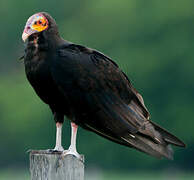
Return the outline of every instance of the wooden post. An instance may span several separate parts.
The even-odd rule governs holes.
[[[72,155],[63,155],[62,153],[58,152],[50,153],[47,151],[40,150],[36,151],[37,150],[33,150],[31,151],[30,152],[30,164],[31,180],[84,180],[84,158],[82,155],[82,160],[80,160],[74,156]]]

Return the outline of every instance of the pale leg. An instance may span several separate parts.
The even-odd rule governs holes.
[[[61,144],[62,129],[62,127],[63,123],[61,123],[57,122],[56,125],[56,144],[54,150],[55,151],[64,151],[64,150]]]
[[[71,154],[76,156],[77,158],[81,159],[80,153],[79,155],[76,149],[76,139],[78,126],[74,123],[71,123],[71,144],[68,150],[66,151],[64,151],[65,156],[67,154]]]

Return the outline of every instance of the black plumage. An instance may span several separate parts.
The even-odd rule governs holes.
[[[54,115],[56,122],[63,122],[65,116],[78,125],[87,130],[94,132],[99,135],[112,141],[126,146],[131,147],[156,157],[161,157],[172,158],[172,151],[168,144],[185,147],[184,143],[176,137],[149,120],[149,113],[144,104],[143,98],[131,84],[127,76],[121,70],[113,60],[101,53],[95,50],[63,40],[59,35],[56,23],[51,16],[46,13],[38,13],[43,15],[48,21],[48,28],[42,31],[33,33],[29,35],[24,57],[26,76],[32,86],[38,95],[51,109]]]

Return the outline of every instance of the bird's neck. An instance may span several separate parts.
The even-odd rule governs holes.
[[[58,33],[44,32],[40,33],[31,35],[28,41],[27,47],[28,49],[32,49],[34,51],[42,51],[46,50],[51,51],[56,50],[58,46],[62,43],[62,39],[60,37]]]
[[[46,31],[42,33],[42,37],[47,44],[48,42],[48,45],[50,49],[50,50],[54,50],[59,46],[61,45],[62,41],[62,40],[59,34],[58,30],[54,29],[56,30],[52,30]]]

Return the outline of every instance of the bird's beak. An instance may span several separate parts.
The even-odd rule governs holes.
[[[24,42],[28,39],[29,35],[29,34],[24,31],[22,35],[22,39]]]
[[[22,36],[22,40],[25,42],[28,38],[29,36],[37,32],[36,30],[31,29],[29,25],[26,25],[23,32]]]

